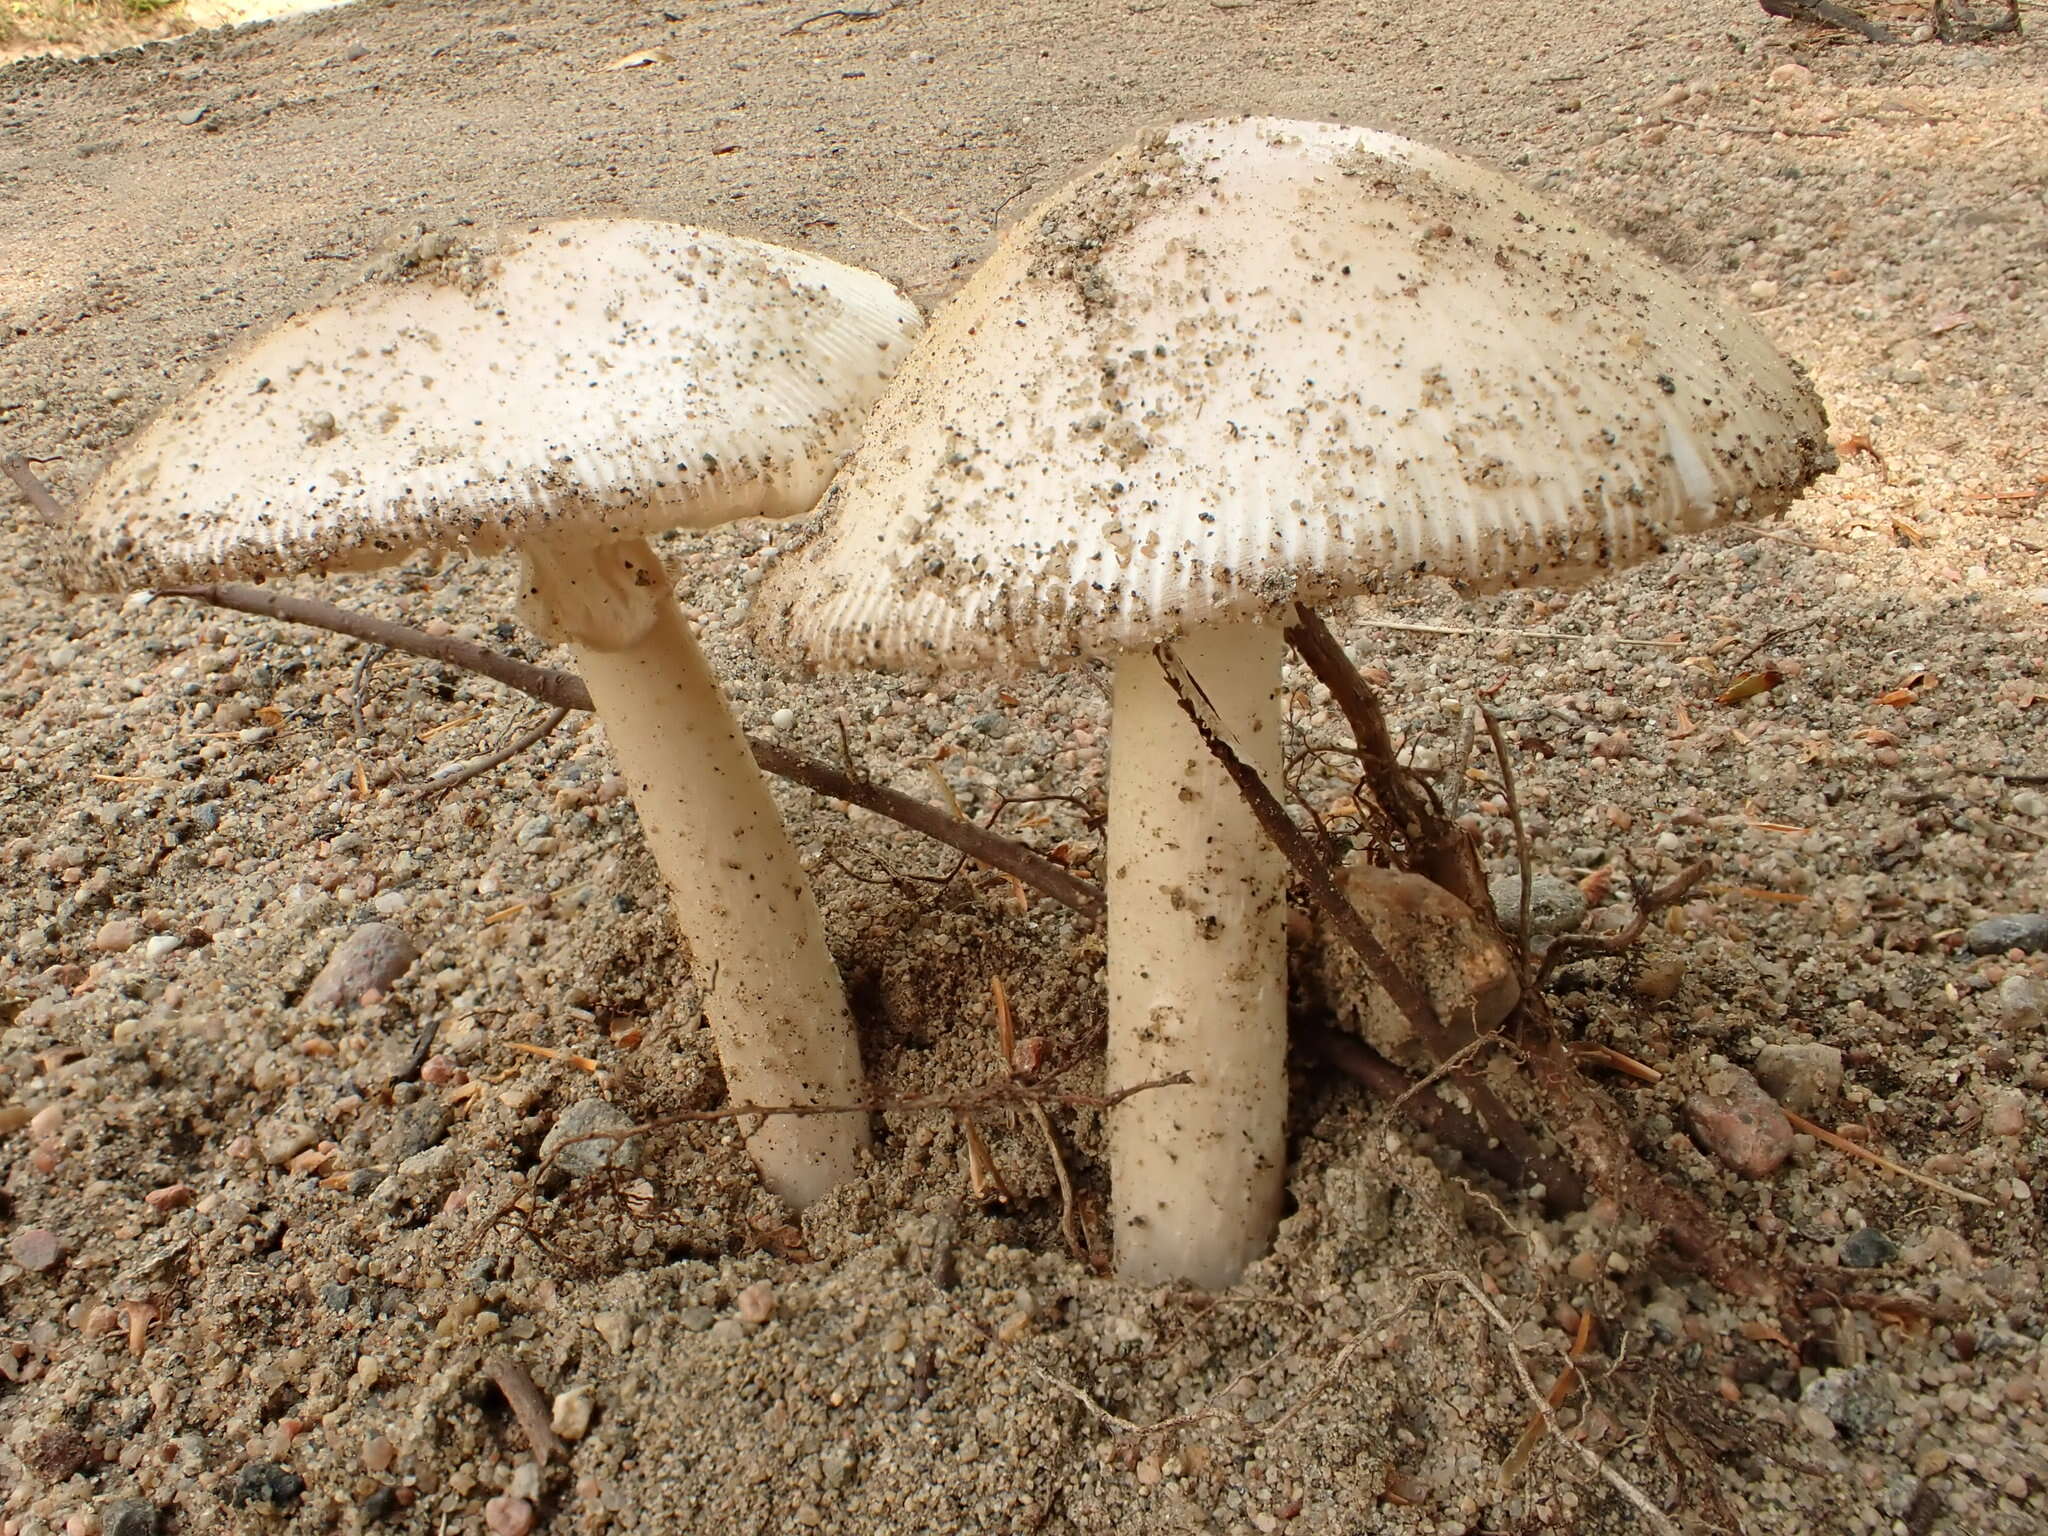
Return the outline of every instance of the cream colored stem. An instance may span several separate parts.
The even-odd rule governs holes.
[[[1138,1093],[1111,1111],[1112,1202],[1118,1271],[1141,1284],[1182,1278],[1212,1290],[1230,1285],[1271,1243],[1280,1207],[1284,1169],[1285,1045],[1284,862],[1183,712],[1152,654],[1134,651],[1116,663],[1108,839],[1109,1084],[1112,1089],[1182,1071],[1194,1083]],[[1241,625],[1205,629],[1177,643],[1178,654],[1221,713],[1241,757],[1272,780],[1281,770],[1279,685],[1282,638],[1277,628]]]
[[[811,891],[769,792],[671,591],[658,556],[644,539],[589,546],[549,545],[528,554],[529,589],[570,643],[638,812],[642,832],[664,877],[734,1101],[769,1104],[850,1103],[865,1097],[854,1027]],[[865,1116],[769,1117],[748,1136],[748,1148],[768,1188],[800,1208],[855,1174],[868,1131]]]

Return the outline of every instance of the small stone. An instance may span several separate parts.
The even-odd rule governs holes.
[[[2011,1029],[2026,1029],[2048,1021],[2048,981],[2021,974],[2012,974],[2002,980],[1994,993],[2002,1025]]]
[[[746,1326],[737,1317],[729,1317],[718,1320],[709,1331],[709,1337],[721,1344],[736,1344],[744,1341],[747,1336]]]
[[[1845,1268],[1870,1269],[1887,1267],[1897,1262],[1900,1252],[1899,1248],[1885,1233],[1873,1227],[1865,1227],[1843,1240],[1840,1249],[1840,1261]]]
[[[1812,1407],[1802,1406],[1797,1413],[1798,1420],[1802,1429],[1811,1437],[1822,1440],[1831,1441],[1837,1438],[1837,1427],[1825,1414]]]
[[[1801,1395],[1802,1410],[1820,1412],[1833,1427],[1854,1439],[1886,1426],[1893,1417],[1894,1393],[1886,1373],[1869,1366],[1829,1369],[1809,1384]]]
[[[792,709],[787,707],[777,708],[771,715],[770,723],[776,730],[781,731],[789,730],[795,725],[797,718],[796,712]]]
[[[449,1109],[437,1098],[421,1098],[399,1111],[376,1139],[373,1149],[377,1162],[389,1165],[402,1164],[408,1159],[437,1146],[446,1136],[451,1117]]]
[[[205,116],[205,108],[193,108],[181,112],[176,115],[176,120],[180,125],[191,126],[196,125],[202,121]]]
[[[1984,1128],[1992,1135],[2011,1138],[2023,1135],[2026,1125],[2026,1108],[2024,1099],[2018,1093],[2000,1092],[1987,1103],[1984,1116]]]
[[[1768,78],[1772,89],[1784,91],[1802,91],[1813,82],[1813,71],[1805,66],[1790,62],[1779,65],[1771,70]]]
[[[565,1441],[579,1441],[587,1434],[592,1420],[594,1405],[590,1388],[578,1386],[559,1393],[554,1397],[551,1408],[551,1426],[555,1434]]]
[[[69,1426],[57,1425],[45,1429],[33,1436],[21,1452],[22,1461],[41,1478],[52,1483],[64,1482],[82,1470],[96,1458],[95,1447],[84,1435]]]
[[[1843,1054],[1839,1048],[1815,1042],[1766,1045],[1758,1054],[1754,1066],[1754,1076],[1782,1107],[1809,1118],[1829,1107],[1840,1093],[1844,1077]]]
[[[1447,1021],[1468,1021],[1480,1035],[1491,1031],[1510,1013],[1520,998],[1519,966],[1505,944],[1464,903],[1424,877],[1353,863],[1342,872],[1344,890],[1398,970],[1420,984],[1439,1016]],[[1420,1049],[1404,1016],[1341,940],[1325,932],[1313,946],[1312,964],[1317,982],[1338,1022],[1392,1059],[1419,1064]]]
[[[120,918],[108,921],[95,934],[90,946],[95,950],[104,953],[122,953],[134,946],[142,937],[140,923],[134,918]]]
[[[258,1151],[264,1161],[280,1167],[318,1142],[316,1131],[300,1122],[285,1120],[267,1120],[259,1126],[256,1139]]]
[[[387,1471],[395,1464],[397,1453],[395,1444],[386,1435],[372,1435],[364,1444],[363,1461],[366,1470],[374,1474],[381,1474]]]
[[[1793,1130],[1782,1109],[1748,1072],[1730,1067],[1709,1075],[1704,1092],[1689,1097],[1684,1108],[1694,1132],[1711,1153],[1747,1178],[1763,1178],[1776,1171],[1792,1153]]]
[[[150,937],[144,944],[144,957],[151,962],[159,961],[182,947],[184,941],[182,936],[174,934],[160,934]]]
[[[150,1209],[161,1212],[182,1208],[194,1200],[194,1192],[188,1184],[178,1183],[153,1189],[144,1196],[144,1202]]]
[[[485,1525],[494,1536],[527,1536],[532,1531],[535,1521],[534,1506],[527,1499],[512,1497],[500,1496],[489,1499],[485,1505]]]
[[[34,1227],[18,1230],[9,1241],[9,1253],[14,1261],[30,1272],[42,1273],[54,1269],[62,1262],[65,1255],[65,1245],[56,1233],[44,1228]]]
[[[1637,996],[1652,1002],[1668,1002],[1675,996],[1686,973],[1686,966],[1684,960],[1673,958],[1645,967],[1636,977],[1633,988]]]
[[[827,1446],[820,1454],[819,1463],[820,1474],[827,1488],[836,1488],[843,1484],[857,1463],[857,1453],[853,1447],[842,1445]]]
[[[156,1505],[141,1499],[119,1499],[111,1501],[102,1508],[100,1522],[102,1536],[157,1536],[161,1529],[161,1513]]]
[[[634,1320],[631,1314],[621,1311],[607,1311],[594,1314],[591,1318],[591,1325],[615,1354],[622,1354],[629,1348],[634,1330]]]
[[[702,1306],[689,1306],[681,1309],[676,1315],[677,1321],[686,1331],[697,1332],[704,1332],[711,1328],[717,1320],[716,1314],[711,1308]]]
[[[572,1176],[584,1176],[606,1168],[628,1169],[638,1165],[641,1157],[641,1144],[638,1138],[607,1139],[613,1134],[630,1130],[635,1123],[632,1118],[606,1100],[594,1098],[581,1100],[562,1113],[541,1143],[541,1161],[550,1162]]]
[[[1531,880],[1530,924],[1532,938],[1554,937],[1577,930],[1586,921],[1588,901],[1575,883],[1556,876],[1536,873]],[[1517,933],[1520,916],[1521,884],[1519,872],[1512,872],[1489,882],[1489,894],[1505,930],[1511,934]]]
[[[238,1507],[256,1504],[282,1510],[297,1503],[304,1491],[305,1486],[303,1478],[274,1462],[259,1461],[246,1464],[235,1477],[228,1501]]]
[[[775,1314],[776,1298],[773,1287],[765,1282],[756,1282],[740,1291],[735,1299],[735,1310],[741,1321],[751,1326],[759,1326],[768,1322]]]
[[[409,936],[395,925],[379,922],[361,925],[338,944],[302,999],[304,1007],[318,1011],[345,1011],[355,1007],[366,992],[386,992],[418,959],[418,952]]]
[[[1977,922],[1965,930],[1964,943],[1972,954],[2001,954],[2015,949],[2031,953],[2048,951],[2048,912],[1997,916]]]

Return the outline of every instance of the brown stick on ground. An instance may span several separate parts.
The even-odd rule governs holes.
[[[1641,1159],[1607,1101],[1590,1089],[1569,1056],[1540,991],[1530,985],[1510,1023],[1579,1169],[1600,1189],[1658,1226],[1677,1251],[1714,1283],[1735,1294],[1790,1296],[1793,1288],[1759,1266],[1714,1220],[1699,1201],[1662,1178]],[[1340,700],[1371,697],[1371,691],[1329,631],[1299,606],[1297,629],[1311,641],[1304,658],[1320,678],[1328,671],[1343,685],[1331,691]],[[1376,699],[1369,710],[1346,708],[1347,717],[1365,724],[1368,734],[1357,739],[1362,758],[1383,757],[1381,765],[1366,764],[1366,772],[1377,782],[1397,777],[1399,771]],[[1419,819],[1410,844],[1415,850],[1442,849],[1462,833],[1444,819],[1433,802],[1419,795],[1408,802],[1409,813]],[[1453,891],[1482,913],[1492,913],[1482,876],[1461,873],[1464,861],[1439,854],[1440,866],[1460,881],[1476,881],[1476,903],[1455,887]],[[1697,876],[1689,870],[1647,901],[1681,896]],[[1504,779],[1512,772],[1504,758],[1501,764]],[[1339,933],[1351,939],[1345,925],[1336,923]]]
[[[1423,875],[1487,918],[1492,914],[1486,882],[1472,841],[1459,826],[1438,814],[1431,796],[1399,765],[1379,701],[1352,664],[1343,647],[1317,613],[1305,604],[1295,605],[1295,619],[1284,631],[1287,641],[1329,692],[1350,725],[1362,770],[1375,797],[1405,842],[1408,857],[1403,861],[1412,872]]]
[[[764,740],[748,738],[749,749],[763,771],[884,816],[1007,874],[1098,923],[1106,907],[1100,888],[1013,841],[939,807],[840,770],[823,761]],[[204,585],[158,588],[158,595],[184,598],[250,614],[308,625],[473,671],[559,709],[590,710],[590,697],[581,680],[569,672],[536,666],[455,636],[433,636],[412,628],[317,600],[247,586]]]
[[[1257,771],[1241,758],[1222,731],[1214,707],[1170,645],[1160,645],[1154,652],[1185,713],[1247,802],[1264,831],[1287,857],[1314,903],[1353,950],[1437,1062],[1448,1062],[1475,1038],[1470,1029],[1448,1026],[1437,1014],[1428,997],[1401,972],[1339,886],[1335,872],[1321,848],[1299,829]],[[1453,1079],[1491,1133],[1521,1168],[1525,1179],[1559,1180],[1555,1192],[1569,1204],[1582,1203],[1583,1189],[1575,1175],[1542,1154],[1531,1134],[1474,1071],[1454,1072]]]
[[[1873,42],[1884,44],[1898,44],[1901,40],[1886,28],[1831,0],[1759,0],[1762,9],[1767,13],[1781,18],[1799,20],[1851,32]]]

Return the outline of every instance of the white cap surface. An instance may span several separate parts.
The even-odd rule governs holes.
[[[81,586],[152,586],[309,569],[382,566],[422,546],[502,549],[536,537],[579,533],[631,535],[809,509],[856,438],[866,408],[905,355],[920,323],[916,307],[875,274],[748,239],[668,223],[579,219],[494,235],[428,236],[328,305],[279,324],[125,443],[80,506]]]
[[[1484,588],[1567,581],[1654,554],[1670,535],[1778,508],[1831,462],[1822,410],[1805,377],[1749,322],[1507,178],[1423,145],[1359,128],[1255,118],[1185,124],[1120,153],[1030,214],[935,320],[868,422],[862,446],[834,486],[819,536],[777,565],[756,608],[765,626],[815,664],[925,668],[1046,661],[1141,646],[1212,621],[1249,618],[1428,571]]]

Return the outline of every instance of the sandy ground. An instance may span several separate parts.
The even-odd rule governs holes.
[[[1715,862],[1710,882],[1630,959],[1567,968],[1555,1004],[1572,1031],[1666,1072],[1611,1091],[1639,1150],[1765,1259],[1829,1273],[1836,1300],[1805,1310],[1717,1294],[1613,1202],[1556,1220],[1305,1062],[1296,1079],[1288,1214],[1275,1252],[1223,1297],[1123,1287],[1068,1253],[1046,1144],[1030,1120],[979,1125],[1013,1199],[971,1199],[962,1128],[945,1114],[890,1114],[870,1176],[791,1224],[718,1126],[650,1133],[623,1188],[535,1173],[544,1136],[575,1103],[600,1098],[636,1119],[717,1104],[722,1087],[656,881],[596,729],[584,723],[446,798],[406,798],[403,785],[516,731],[528,712],[481,680],[226,614],[49,593],[21,504],[0,568],[0,1532],[483,1531],[1599,1532],[1659,1528],[1587,1456],[1685,1531],[2024,1533],[2048,1527],[2040,1273],[2048,962],[2023,919],[2048,911],[2048,459],[2039,380],[2048,274],[2048,72],[2037,44],[1879,49],[1787,26],[1741,4],[1413,6],[1204,0],[1016,6],[711,3],[585,15],[393,0],[96,59],[0,68],[0,439],[72,496],[109,448],[226,350],[423,225],[616,212],[713,223],[876,267],[931,304],[984,254],[1002,220],[1147,123],[1238,108],[1374,124],[1501,164],[1751,310],[1814,372],[1846,451],[1842,470],[1772,528],[1715,535],[1596,589],[1467,603],[1431,588],[1337,616],[1422,761],[1446,761],[1475,694],[1507,719],[1540,867],[1593,890],[1597,924],[1626,910],[1598,874]],[[939,887],[875,874],[946,867],[929,846],[790,791],[881,1088],[893,1095],[970,1087],[994,1069],[991,977],[1005,981],[1023,1026],[1088,1063],[1101,1017],[1099,939],[1062,910],[982,878]],[[785,533],[747,528],[666,548],[749,726],[831,755],[842,717],[867,772],[928,795],[933,758],[970,810],[1030,788],[1099,797],[1108,733],[1100,678],[801,681],[764,662],[742,626],[748,595]],[[1687,1096],[1818,1042],[1844,1062],[1792,1085],[1809,1114],[1983,1202],[1893,1177],[1803,1135],[1778,1173],[1744,1178],[1688,1134]],[[327,594],[535,657],[500,562],[416,564]],[[371,920],[405,928],[422,954],[380,1003],[340,1015],[302,1001],[328,954]],[[543,1462],[489,1372],[502,1355],[531,1373],[567,1444]],[[1055,1126],[1086,1217],[1103,1195],[1099,1116],[1076,1109]],[[1590,1317],[1557,1439],[1516,1456],[1532,1408]],[[1494,778],[1476,768],[1456,790],[1502,868],[1512,848]],[[1021,835],[1086,847],[1089,825],[1057,805]],[[440,1030],[427,1082],[392,1082],[427,1022]],[[1738,706],[1716,695],[1768,666],[1779,684]]]

